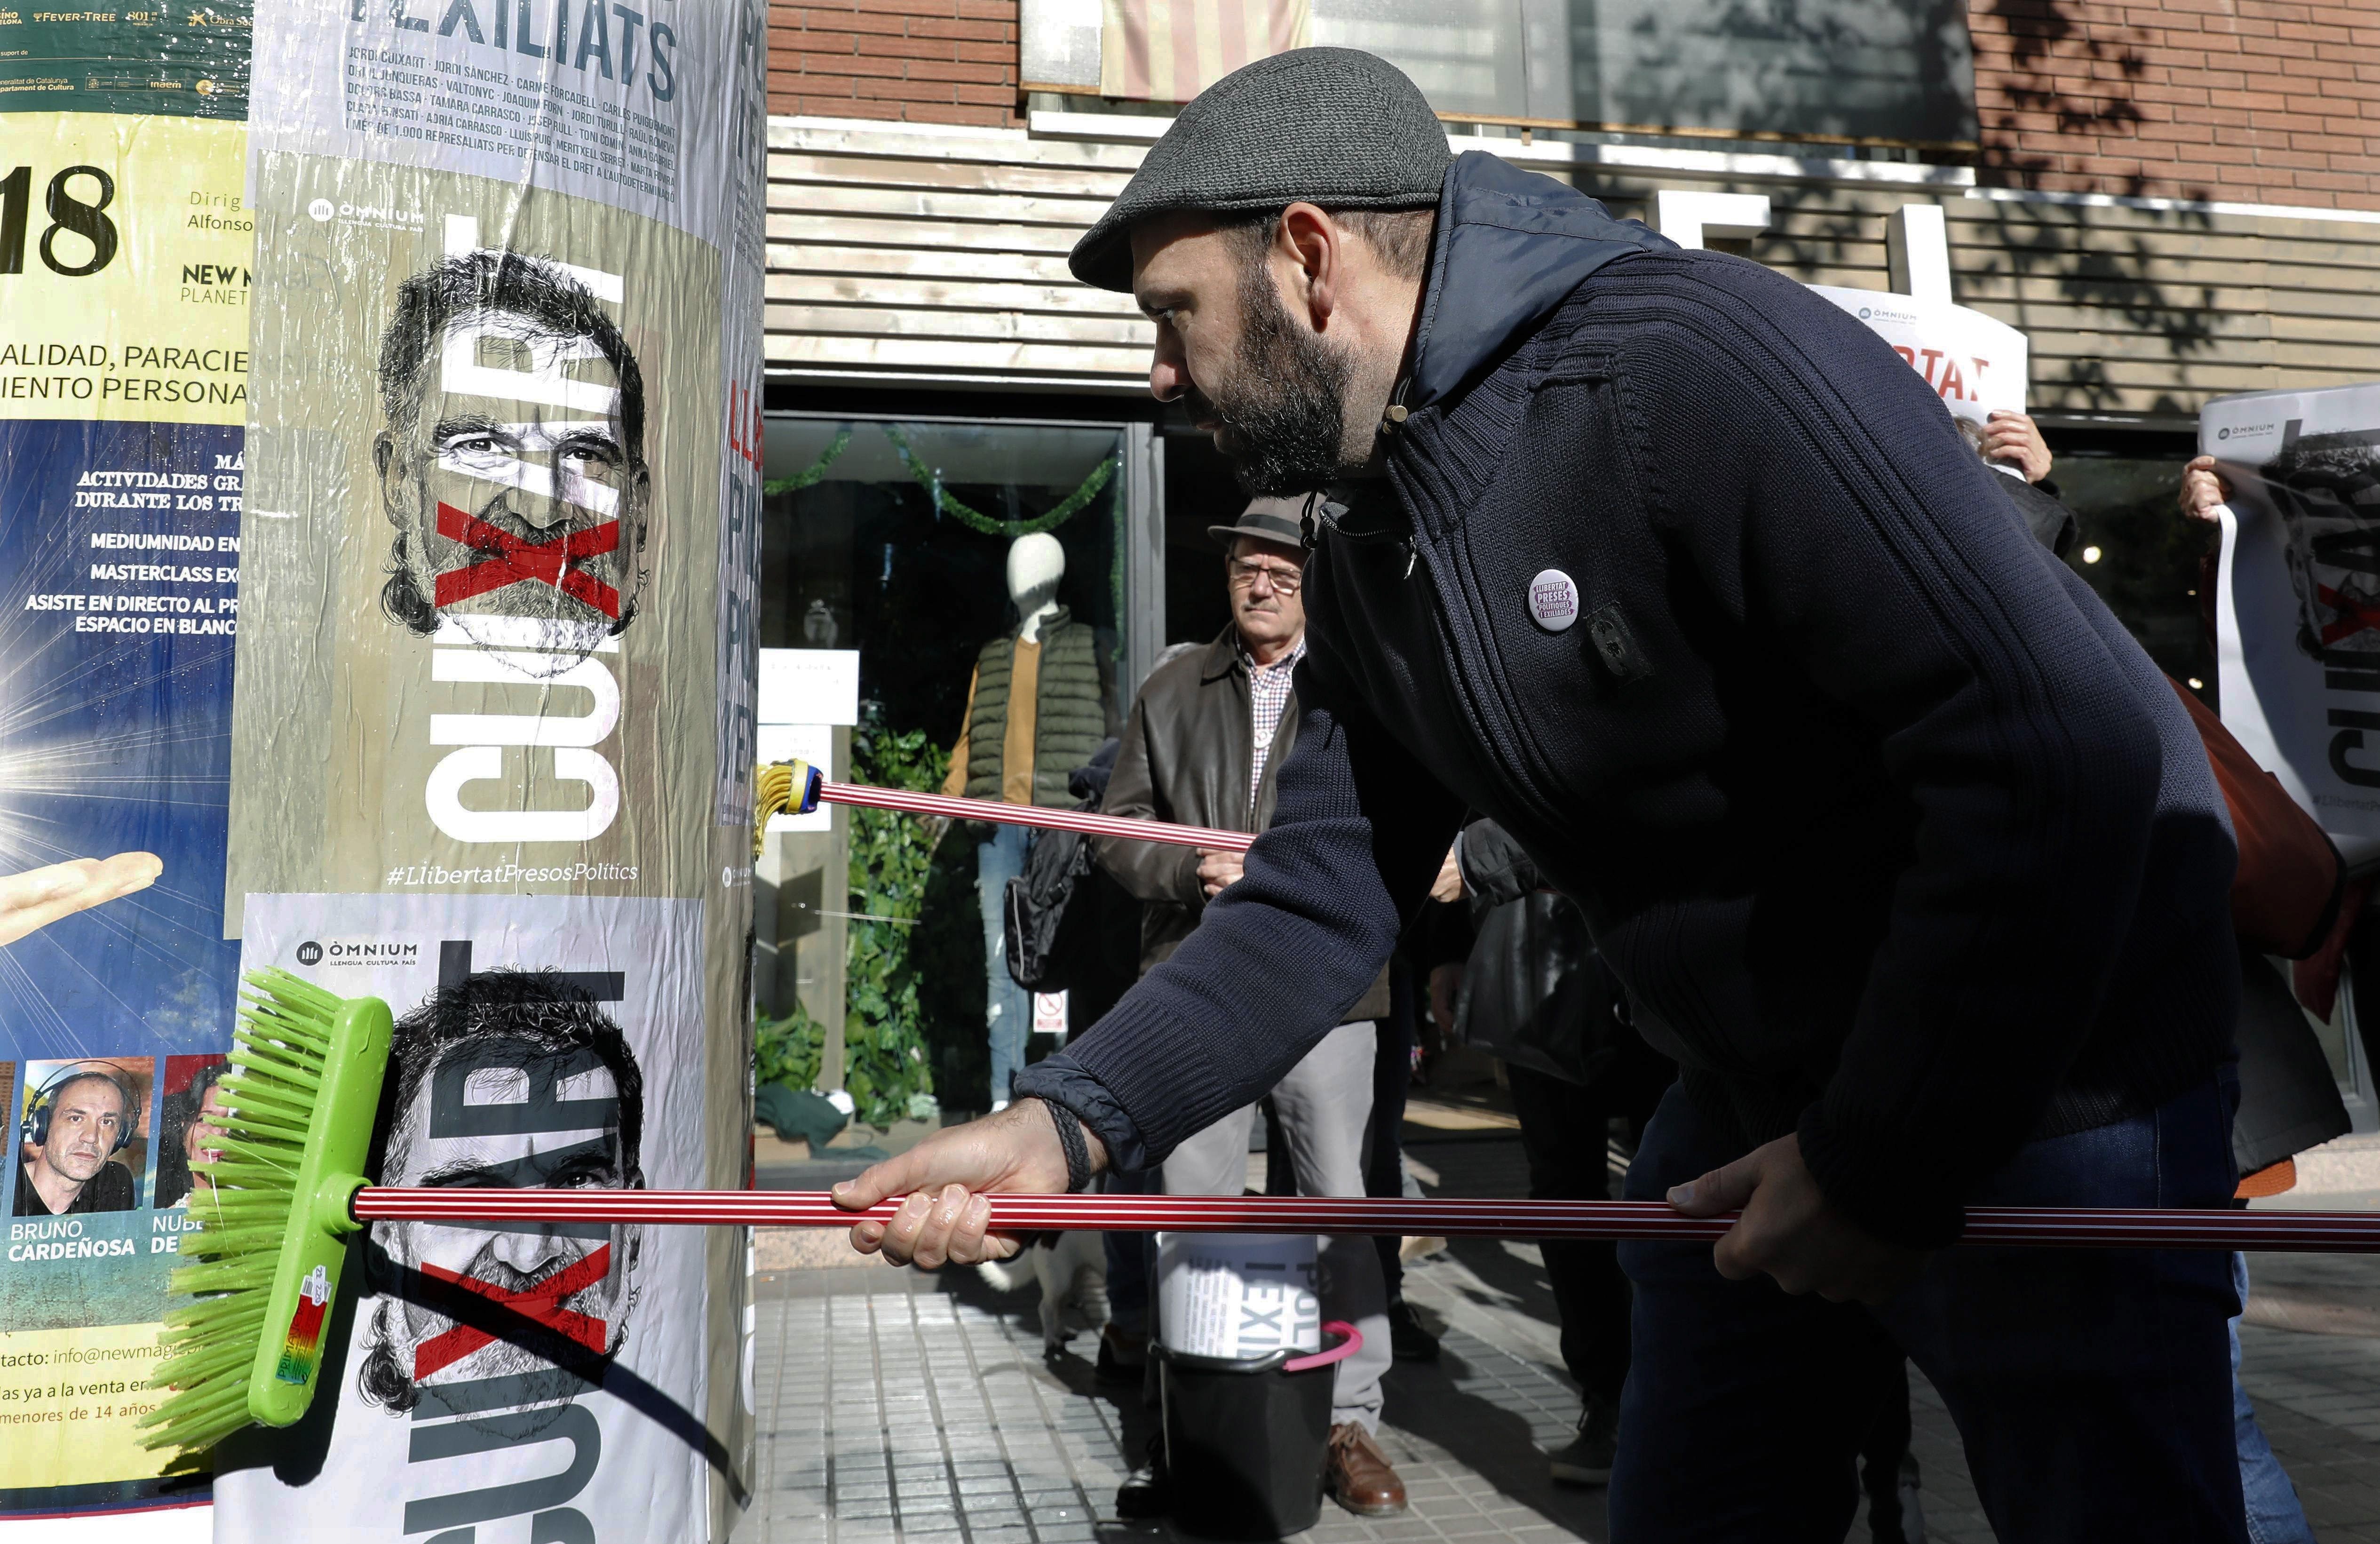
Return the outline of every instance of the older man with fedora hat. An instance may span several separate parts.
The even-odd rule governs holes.
[[[1301,521],[1305,500],[1259,496],[1230,525],[1208,528],[1222,549],[1231,622],[1206,649],[1189,650],[1153,670],[1133,703],[1103,808],[1107,813],[1231,830],[1261,831],[1272,817],[1279,772],[1300,733],[1292,674],[1306,653]],[[1390,1011],[1386,971],[1340,1014],[1341,1021],[1274,1083],[1178,1142],[1161,1163],[1165,1192],[1177,1195],[1240,1195],[1257,1095],[1272,1094],[1301,1195],[1362,1197],[1378,1021]],[[1404,1509],[1403,1486],[1373,1439],[1382,1405],[1381,1379],[1390,1361],[1390,1329],[1379,1258],[1366,1238],[1326,1239],[1322,1255],[1324,1318],[1354,1323],[1365,1343],[1336,1368],[1328,1480],[1332,1496],[1356,1514],[1379,1516]],[[1160,966],[1191,936],[1209,903],[1243,878],[1241,855],[1104,839],[1096,844],[1098,861],[1143,903],[1143,973]]]
[[[1633,1290],[1633,1348],[1609,1501],[1614,1540],[1841,1538],[1857,1503],[1852,1457],[1882,1394],[1861,1369],[1899,1350],[1916,1360],[1958,1420],[1983,1508],[2002,1540],[2245,1539],[2225,1328],[2237,1302],[2219,1253],[1954,1248],[1969,1204],[2217,1207],[2231,1198],[2229,1041],[2240,989],[2228,904],[2236,847],[2203,747],[2158,670],[2076,575],[2037,546],[1923,380],[1856,320],[1759,263],[1674,246],[1564,184],[1449,143],[1414,84],[1369,55],[1317,47],[1246,66],[1186,105],[1071,259],[1085,283],[1130,291],[1157,325],[1151,387],[1211,432],[1252,493],[1307,497],[1301,721],[1269,824],[1185,942],[1085,1035],[1019,1079],[1018,1107],[938,1137],[838,1190],[846,1206],[908,1193],[896,1219],[855,1225],[858,1245],[929,1263],[1005,1252],[978,1192],[1079,1186],[1099,1167],[1144,1168],[1275,1083],[1346,1017],[1429,886],[1466,806],[1494,818],[1585,914],[1645,1035],[1682,1069],[1644,1134],[1627,1192],[1699,1215],[1741,1211],[1718,1246],[1645,1240],[1621,1246]]]

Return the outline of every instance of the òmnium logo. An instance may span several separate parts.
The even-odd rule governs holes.
[[[325,964],[331,967],[408,967],[419,964],[422,949],[419,942],[376,938],[360,938],[319,942],[310,940],[298,946],[297,960],[305,967]]]
[[[318,196],[306,205],[306,213],[318,224],[328,224],[335,219],[341,225],[362,225],[376,228],[419,233],[426,227],[426,216],[421,211],[388,205],[334,201]]]

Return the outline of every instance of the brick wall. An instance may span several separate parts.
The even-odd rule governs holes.
[[[1018,7],[1016,0],[814,0],[805,4],[770,4],[769,112],[773,115],[808,115],[955,124],[1007,126],[1017,121]]]
[[[2042,188],[2380,210],[2380,10],[2368,0],[1969,0],[1985,181]]]

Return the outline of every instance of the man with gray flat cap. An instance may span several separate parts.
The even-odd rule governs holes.
[[[2205,756],[2169,687],[2092,593],[2034,542],[1924,381],[1853,318],[1758,263],[1673,246],[1560,182],[1448,144],[1412,82],[1371,55],[1318,47],[1251,64],[1186,106],[1071,259],[1078,278],[1133,293],[1158,327],[1150,385],[1213,432],[1252,493],[1307,497],[1301,721],[1269,825],[1184,943],[1088,1032],[1025,1075],[1010,1111],[941,1135],[837,1191],[846,1206],[908,1194],[893,1222],[856,1225],[860,1246],[929,1264],[1005,1254],[980,1193],[1081,1187],[1099,1168],[1143,1169],[1271,1085],[1346,1016],[1434,879],[1466,806],[1494,818],[1583,911],[1647,1035],[1682,1070],[1645,1133],[1626,1192],[1694,1214],[1742,1213],[1719,1244],[1625,1243],[1634,1331],[1609,1506],[1616,1541],[1841,1538],[1857,1503],[1852,1458],[1881,1395],[1862,1369],[1905,1351],[1958,1420],[1983,1507],[2002,1540],[2245,1540],[2224,1331],[2237,1304],[2219,1252],[1953,1248],[1968,1205],[2226,1206],[2238,972],[2228,906],[2236,848]]]
[[[1232,621],[1210,645],[1161,664],[1148,675],[1131,710],[1102,812],[1228,830],[1262,831],[1273,814],[1279,772],[1300,731],[1292,674],[1305,653],[1300,498],[1258,497],[1232,525],[1208,528],[1222,548]],[[1338,1015],[1340,1022],[1272,1085],[1176,1143],[1162,1163],[1165,1194],[1239,1196],[1245,1186],[1256,1096],[1271,1093],[1300,1195],[1362,1198],[1378,1021],[1391,1011],[1386,970]],[[1382,1407],[1381,1380],[1391,1359],[1386,1288],[1378,1254],[1369,1238],[1349,1234],[1321,1241],[1322,1317],[1354,1324],[1363,1340],[1357,1352],[1336,1365],[1327,1477],[1331,1496],[1358,1515],[1392,1515],[1407,1504],[1402,1481],[1374,1439]],[[1099,865],[1143,903],[1142,973],[1157,967],[1191,937],[1208,906],[1244,877],[1241,854],[1104,838],[1095,844]]]

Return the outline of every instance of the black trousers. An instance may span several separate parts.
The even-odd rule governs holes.
[[[1611,1194],[1608,1146],[1613,1122],[1623,1122],[1632,1150],[1659,1091],[1636,1088],[1596,1089],[1509,1063],[1507,1072],[1529,1173],[1529,1196],[1540,1199],[1609,1199]],[[1626,1380],[1631,1356],[1631,1288],[1611,1242],[1545,1240],[1540,1246],[1560,1318],[1560,1343],[1564,1363],[1590,1401],[1616,1405]]]

